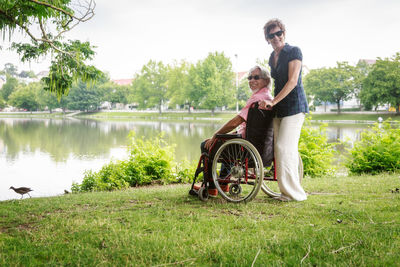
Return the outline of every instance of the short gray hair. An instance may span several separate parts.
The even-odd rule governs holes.
[[[248,76],[249,74],[249,77],[254,70],[259,69],[261,74],[261,78],[264,79],[269,80],[269,82],[271,81],[271,77],[269,71],[265,68],[261,66],[257,65],[253,67],[249,70]]]

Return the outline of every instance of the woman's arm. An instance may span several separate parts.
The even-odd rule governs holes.
[[[246,121],[241,117],[242,116],[236,115],[235,117],[226,123],[217,131],[216,131],[212,137],[206,141],[205,146],[206,150],[207,148],[208,150],[215,140],[217,134],[225,134],[230,132],[240,125],[242,123]]]
[[[288,64],[288,80],[287,82],[283,88],[279,93],[272,101],[264,100],[259,103],[261,109],[262,108],[270,108],[277,104],[278,103],[283,99],[296,87],[298,80],[301,68],[302,63],[300,60],[296,59],[291,61]]]

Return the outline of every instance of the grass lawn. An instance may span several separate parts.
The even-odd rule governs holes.
[[[0,202],[0,266],[7,266],[171,266],[253,266],[296,266],[300,265],[313,266],[400,266],[399,256],[400,246],[400,194],[395,190],[400,187],[400,174],[384,174],[376,176],[305,178],[303,184],[310,198],[303,202],[280,202],[270,199],[260,191],[256,199],[249,203],[236,205],[224,202],[220,197],[205,203],[188,194],[189,185],[179,185],[138,188],[122,191],[62,195],[58,197],[25,199]]]

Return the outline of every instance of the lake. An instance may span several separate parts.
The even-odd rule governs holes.
[[[156,136],[161,132],[165,132],[165,137],[168,143],[176,144],[176,160],[188,159],[197,161],[200,155],[200,142],[210,136],[221,126],[223,122],[194,122],[146,121],[101,121],[86,119],[67,118],[61,119],[13,118],[0,118],[0,200],[21,198],[20,196],[8,188],[12,186],[17,187],[23,186],[30,187],[35,191],[29,193],[34,197],[59,195],[70,189],[73,182],[82,182],[85,170],[92,170],[96,171],[111,160],[123,159],[127,157],[127,137],[130,131],[134,131],[137,137],[151,138]],[[329,140],[333,141],[337,139],[353,141],[358,139],[360,130],[366,129],[367,124],[340,124],[328,126],[327,131]],[[30,197],[26,194],[23,198]]]

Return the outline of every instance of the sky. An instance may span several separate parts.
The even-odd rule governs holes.
[[[272,49],[265,40],[262,28],[270,18],[280,18],[286,26],[286,42],[301,48],[303,55],[303,64],[310,69],[335,66],[337,61],[346,61],[354,65],[361,59],[371,59],[391,57],[400,51],[400,0],[282,0],[278,1],[264,0],[105,0],[96,0],[95,16],[91,20],[79,25],[68,34],[67,38],[88,41],[95,47],[96,57],[90,64],[109,74],[111,79],[126,79],[133,78],[149,60],[161,61],[165,64],[171,64],[185,60],[192,63],[205,59],[210,52],[222,52],[231,59],[234,71],[247,71],[256,64],[257,59],[268,59]],[[8,42],[2,40],[3,49],[0,53],[0,70],[9,62],[18,66],[18,71],[31,70],[37,73],[48,68],[50,58],[43,59],[38,62],[20,64],[18,55],[14,52],[7,50]],[[16,32],[12,41],[22,41],[25,37]]]

